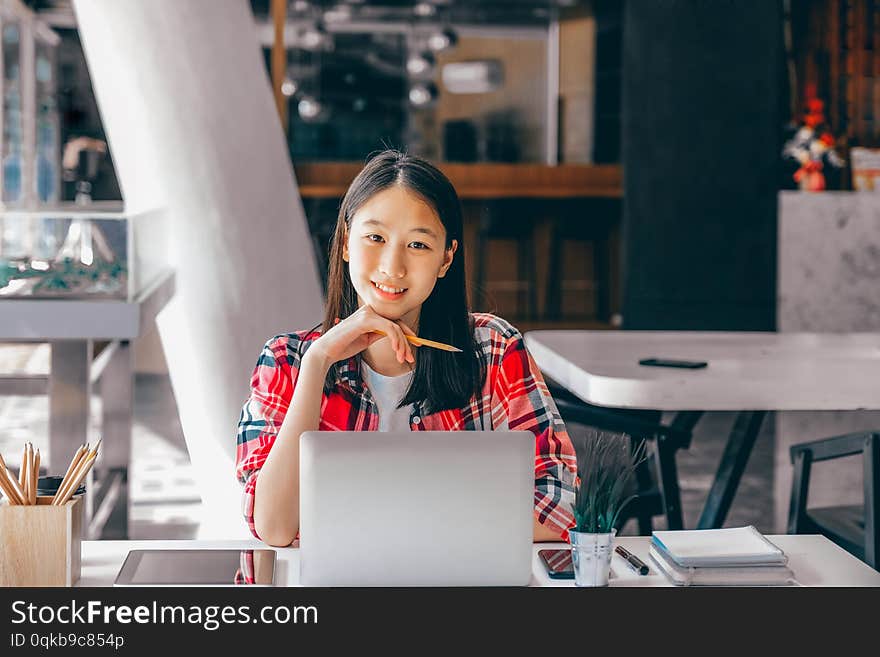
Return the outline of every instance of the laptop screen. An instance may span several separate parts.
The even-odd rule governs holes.
[[[423,586],[526,585],[530,579],[533,528],[535,436],[525,431],[469,432],[406,432],[304,432],[300,445],[300,531],[301,583],[309,585]]]

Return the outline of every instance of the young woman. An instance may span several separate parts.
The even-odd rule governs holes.
[[[526,349],[522,335],[505,320],[487,313],[468,313],[465,278],[462,211],[451,182],[429,162],[394,151],[385,151],[370,160],[352,183],[342,202],[331,247],[326,310],[323,324],[313,329],[273,337],[264,345],[251,380],[251,393],[241,412],[237,437],[236,475],[244,486],[243,514],[253,534],[270,545],[287,546],[297,537],[299,526],[299,436],[307,430],[530,430],[536,435],[534,540],[564,540],[573,522],[571,507],[576,469],[575,451],[541,374]],[[414,349],[405,337],[408,333],[461,348],[459,354],[426,347]]]

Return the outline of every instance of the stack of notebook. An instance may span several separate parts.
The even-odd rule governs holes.
[[[749,586],[794,584],[794,576],[787,564],[787,558],[783,551],[772,543],[752,526],[744,527],[701,530],[653,531],[649,555],[658,568],[672,583],[682,586],[694,585],[727,586],[740,585]]]

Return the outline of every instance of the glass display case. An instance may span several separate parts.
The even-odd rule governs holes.
[[[161,278],[166,269],[165,217],[161,211],[132,214],[126,212],[120,203],[99,201],[86,206],[70,203],[33,210],[6,209],[0,212],[0,299],[99,299],[132,301],[142,291]]]
[[[6,210],[0,213],[0,298],[97,298],[130,299],[133,293],[129,274],[130,250],[133,243],[132,226],[120,206],[93,204],[87,207],[71,204],[67,207],[48,208],[37,210]]]
[[[56,53],[60,38],[19,0],[1,0],[0,5],[0,90],[0,122],[2,129],[0,180],[0,204],[4,208],[31,208],[58,203],[60,193],[60,123],[57,98]]]

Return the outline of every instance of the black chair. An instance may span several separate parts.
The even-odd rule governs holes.
[[[647,441],[649,458],[641,463],[636,471],[637,498],[628,505],[618,520],[617,526],[618,532],[632,517],[637,520],[639,535],[650,535],[653,529],[653,516],[665,516],[667,529],[680,529],[684,528],[675,454],[677,450],[690,447],[693,429],[703,413],[695,411],[680,412],[669,426],[661,423],[662,413],[658,411],[602,408],[586,403],[548,379],[547,385],[564,421],[585,425],[596,429],[630,435],[634,448],[642,438]]]
[[[870,432],[859,432],[794,445],[789,450],[794,469],[788,521],[788,534],[822,534],[873,568],[878,569],[878,546],[880,539],[880,433]],[[863,504],[812,508],[807,506],[812,463],[856,455],[862,454],[863,474]]]

